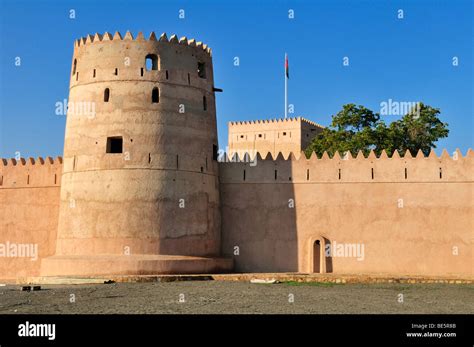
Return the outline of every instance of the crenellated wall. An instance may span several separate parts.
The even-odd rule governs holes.
[[[458,151],[451,157],[444,151],[439,158],[432,152],[429,157],[407,155],[401,159],[397,153],[390,159],[383,152],[379,159],[372,153],[365,159],[360,152],[357,158],[347,157],[343,159],[337,154],[331,159],[325,154],[320,160],[314,155],[309,159],[303,156],[284,158],[281,154],[274,160],[270,155],[264,160],[258,155],[255,162],[228,162],[220,164],[220,186],[222,210],[223,253],[233,257],[236,271],[280,272],[284,271],[353,273],[378,273],[428,275],[455,275],[472,276],[474,196],[474,154],[470,149],[465,157]],[[349,256],[350,250],[363,249],[361,260]],[[332,257],[325,257],[326,245],[333,250]],[[342,248],[347,251],[338,254],[333,252]],[[239,255],[234,255],[237,248]]]
[[[249,162],[219,162],[223,255],[234,257],[235,271],[250,272],[289,272],[382,273],[394,275],[455,275],[472,277],[474,194],[474,154],[470,149],[464,157],[458,150],[451,157],[444,151],[439,158],[432,152],[429,157],[394,156],[390,159],[384,153],[378,158],[372,153],[366,158],[362,156],[341,158],[338,154],[331,159],[326,154],[320,159],[314,155],[308,160],[303,154],[262,158],[259,154]],[[32,244],[38,247],[38,260],[34,261],[27,257],[0,257],[0,279],[7,279],[39,275],[40,259],[53,255],[56,243],[62,158],[31,159],[2,160],[0,167],[0,244],[4,247],[8,245]],[[327,245],[334,246],[363,245],[363,257],[336,256],[326,257],[323,251]],[[320,244],[320,257],[316,256],[318,239]]]
[[[62,157],[54,159],[49,157],[34,159],[2,159],[0,163],[0,279],[14,279],[18,277],[39,275],[41,259],[54,254],[58,219],[60,184],[62,169]]]

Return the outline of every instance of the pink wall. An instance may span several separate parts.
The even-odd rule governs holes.
[[[14,279],[19,277],[39,275],[41,258],[54,254],[57,228],[62,160],[58,158],[54,160],[50,158],[36,160],[31,159],[25,160],[1,160],[0,166],[0,279]],[[23,248],[22,258],[11,252],[18,249]],[[10,252],[5,253],[8,247]]]
[[[473,197],[473,170],[474,156],[471,150],[465,158],[459,152],[452,157],[445,153],[439,158],[433,154],[428,158],[408,156],[404,158],[384,156],[343,160],[337,155],[334,159],[322,158],[284,160],[281,156],[275,162],[258,158],[255,166],[245,163],[226,163],[221,165],[221,190],[224,255],[234,256],[235,266],[237,271],[279,272],[286,271],[314,272],[313,246],[317,239],[323,248],[330,243],[348,251],[355,247],[364,252],[355,257],[347,252],[328,258],[321,256],[320,271],[339,273],[373,273],[425,275],[453,275],[472,276],[474,202]],[[235,246],[239,247],[240,256],[234,255]],[[242,176],[245,169],[245,182]],[[294,201],[293,209],[290,198]]]

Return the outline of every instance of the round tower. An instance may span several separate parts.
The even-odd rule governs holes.
[[[72,64],[68,111],[66,126],[60,209],[57,238],[56,255],[42,261],[42,275],[70,274],[75,275],[168,273],[191,273],[230,270],[231,260],[218,258],[220,251],[220,224],[216,114],[211,49],[200,42],[163,34],[158,40],[153,32],[147,40],[141,33],[135,38],[128,31],[123,38],[119,33],[90,36],[75,41]]]

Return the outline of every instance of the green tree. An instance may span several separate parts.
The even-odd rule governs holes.
[[[332,117],[332,123],[315,137],[305,151],[308,158],[313,151],[320,157],[326,150],[331,157],[337,151],[341,154],[349,152],[355,157],[360,150],[367,156],[372,149],[378,156],[384,149],[390,157],[396,149],[403,156],[408,149],[415,156],[419,149],[427,156],[432,148],[436,148],[435,142],[441,138],[447,137],[448,133],[447,124],[440,121],[438,117],[440,110],[420,103],[417,108],[412,110],[401,119],[393,122],[387,126],[378,114],[361,105],[350,104],[344,105],[342,110]]]

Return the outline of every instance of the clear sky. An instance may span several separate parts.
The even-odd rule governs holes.
[[[449,124],[449,138],[439,141],[437,153],[444,147],[450,152],[459,147],[463,153],[474,144],[473,105],[473,0],[391,1],[221,1],[10,1],[0,0],[1,35],[0,40],[0,157],[13,157],[18,150],[25,157],[62,155],[65,117],[55,115],[55,103],[67,98],[74,39],[89,34],[130,30],[135,35],[142,30],[147,38],[151,31],[195,38],[208,44],[213,50],[215,86],[224,89],[224,93],[216,93],[219,148],[224,148],[227,141],[227,121],[282,117],[284,113],[284,53],[288,52],[290,69],[289,103],[294,105],[294,116],[302,116],[324,125],[329,124],[332,116],[346,103],[361,104],[380,113],[380,103],[389,100],[404,102],[419,101],[441,109],[441,119]],[[69,9],[75,9],[76,19],[69,19]],[[179,9],[185,9],[185,19],[179,19]],[[294,9],[294,19],[288,19],[288,9]],[[15,57],[21,57],[21,66],[15,66]],[[349,57],[349,66],[343,66],[343,57]],[[234,66],[234,57],[239,57],[240,66]],[[399,116],[386,116],[387,123]],[[457,57],[458,65],[453,67],[453,57]],[[399,10],[403,10],[403,19],[399,19]]]

